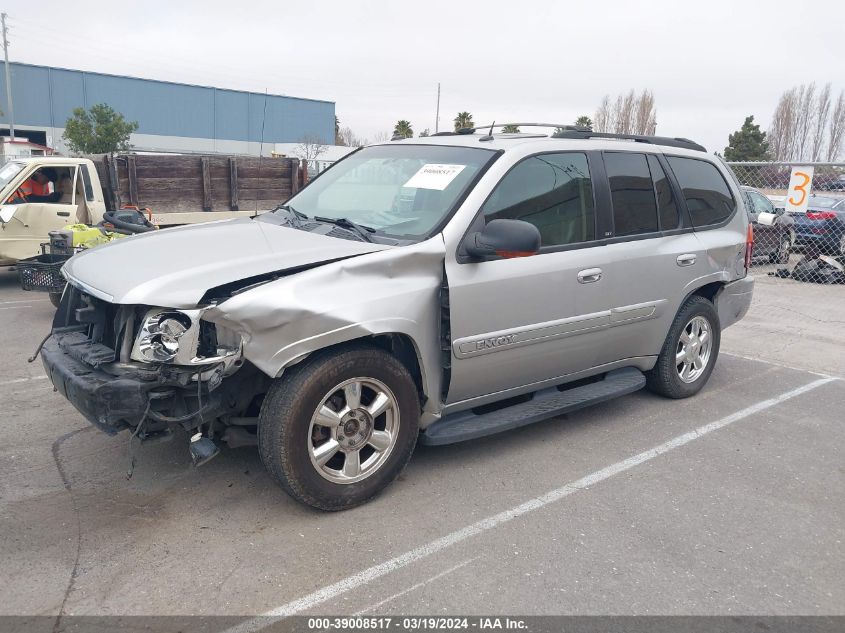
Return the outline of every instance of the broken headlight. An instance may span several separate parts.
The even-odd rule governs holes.
[[[239,332],[202,320],[203,309],[181,310],[162,308],[154,308],[147,312],[142,321],[131,354],[133,360],[145,362],[167,363],[184,366],[223,365],[225,370],[239,366],[237,362],[242,354],[242,338]]]
[[[176,311],[162,311],[146,317],[144,321],[135,347],[142,359],[152,362],[170,362],[176,358],[184,344],[192,344],[196,336],[185,336],[192,328],[193,324],[191,319],[187,314]]]

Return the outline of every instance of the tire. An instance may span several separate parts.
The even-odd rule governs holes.
[[[409,460],[417,441],[420,403],[416,386],[407,368],[391,355],[376,347],[358,346],[316,355],[292,368],[273,383],[265,398],[259,415],[258,436],[259,451],[265,467],[287,493],[299,502],[321,510],[336,511],[352,508],[369,500],[390,484],[401,472]],[[355,397],[359,399],[359,407],[349,408]],[[378,411],[386,398],[388,403],[382,413]],[[319,424],[326,420],[334,426]]]
[[[770,260],[772,263],[783,264],[789,263],[791,252],[791,242],[788,236],[783,236],[777,250],[770,255]]]
[[[646,373],[647,388],[653,392],[667,397],[676,399],[689,397],[697,393],[708,381],[718,356],[721,335],[718,315],[713,304],[703,297],[695,295],[687,300],[678,312],[671,326],[654,368]],[[695,347],[687,358],[698,357],[702,362],[701,370],[697,369],[685,359],[678,363],[677,356],[688,343],[684,344],[681,338],[686,331],[688,338],[691,326],[696,330],[695,324],[705,324],[709,329],[709,347],[705,359],[701,358],[704,344]],[[691,367],[686,379],[682,378],[680,368]]]
[[[60,304],[63,293],[50,292],[49,297],[50,301],[54,307],[58,308]]]

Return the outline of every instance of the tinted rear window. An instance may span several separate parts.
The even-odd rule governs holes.
[[[654,190],[646,157],[642,154],[609,152],[604,154],[605,165],[610,185],[613,209],[615,236],[623,236],[654,232],[658,231],[658,217]]]
[[[725,179],[716,167],[710,163],[702,160],[668,156],[667,160],[683,192],[690,214],[693,225],[699,227],[717,224],[727,219],[733,212],[735,208],[735,202]]]

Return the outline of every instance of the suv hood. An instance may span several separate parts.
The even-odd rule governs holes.
[[[140,304],[179,308],[195,307],[208,289],[259,275],[308,266],[391,248],[387,245],[347,240],[243,218],[162,230],[120,239],[75,255],[63,266],[63,273],[71,282],[86,291],[107,301],[122,304]]]

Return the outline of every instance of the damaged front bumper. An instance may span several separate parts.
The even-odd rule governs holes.
[[[45,343],[41,351],[42,362],[53,385],[85,418],[102,431],[112,435],[124,429],[136,429],[144,421],[142,438],[167,431],[169,427],[178,425],[188,430],[223,416],[230,415],[244,407],[244,380],[249,380],[250,371],[240,372],[222,380],[216,372],[210,380],[206,375],[214,369],[198,372],[198,368],[182,368],[163,365],[151,365],[144,367],[106,364],[95,367],[88,363],[97,352],[97,346],[71,333],[54,332]]]
[[[40,350],[44,367],[55,388],[96,427],[110,434],[126,429],[135,429],[141,440],[178,425],[188,430],[230,414],[244,403],[243,381],[249,379],[250,371],[244,372],[240,340],[236,334],[203,321],[199,310],[176,311],[144,306],[122,306],[101,300],[71,285],[65,293],[54,320],[52,332]],[[169,337],[172,353],[160,355],[165,337]],[[161,326],[165,316],[172,322],[166,332],[155,329],[154,325]],[[150,358],[145,358],[146,347],[162,347]]]
[[[123,429],[137,426],[142,420],[150,402],[150,392],[157,386],[157,382],[145,381],[134,378],[119,378],[81,362],[62,349],[56,335],[52,335],[46,342],[41,351],[42,361],[48,376],[56,389],[87,419],[98,428],[110,434],[114,434]]]

